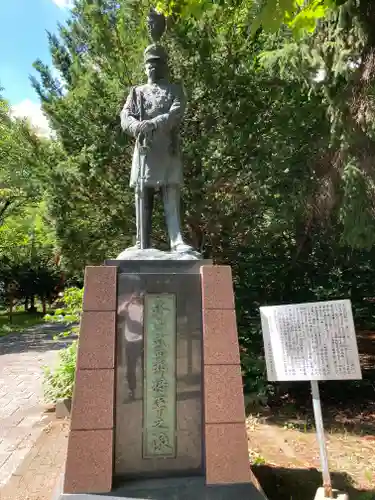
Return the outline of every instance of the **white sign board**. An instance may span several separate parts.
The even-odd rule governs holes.
[[[260,309],[268,378],[271,381],[292,381],[347,380],[362,378],[359,359],[353,318],[350,299],[333,301],[262,307]]]

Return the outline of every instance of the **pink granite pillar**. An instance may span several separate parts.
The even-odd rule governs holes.
[[[100,267],[87,267],[85,271],[85,287],[83,305],[83,315],[81,321],[75,387],[72,404],[71,425],[68,446],[64,484],[64,493],[105,493],[111,491],[113,471],[113,439],[114,417],[115,365],[117,287],[117,267],[102,266]]]
[[[213,266],[202,266],[201,271],[203,318],[203,379],[204,401],[204,427],[206,482],[209,485],[241,483],[255,483],[249,464],[248,445],[245,422],[245,412],[235,309],[231,269],[229,266]]]

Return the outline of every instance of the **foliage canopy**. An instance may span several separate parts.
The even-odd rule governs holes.
[[[324,2],[224,0],[212,1],[188,0],[184,2],[164,2],[159,6],[172,14],[165,42],[169,50],[172,79],[183,80],[189,103],[182,130],[185,173],[184,202],[184,231],[192,243],[217,263],[229,263],[233,266],[244,368],[253,374],[248,383],[261,376],[258,306],[264,304],[346,297],[352,298],[359,324],[370,321],[374,307],[363,299],[372,295],[375,226],[374,159],[375,155],[374,126],[375,11],[370,1]],[[34,63],[40,77],[32,81],[55,133],[55,140],[46,142],[27,139],[27,147],[16,146],[11,157],[18,166],[21,152],[26,151],[29,178],[36,179],[38,206],[46,208],[63,268],[80,277],[86,264],[99,264],[130,244],[135,230],[133,196],[128,186],[133,142],[121,132],[119,115],[131,85],[143,82],[142,53],[148,42],[145,21],[150,2],[141,0],[76,0],[70,19],[53,34],[48,35],[56,76],[41,60]],[[162,212],[159,207],[154,219],[154,241],[159,247],[166,245]],[[4,177],[18,171],[5,163],[1,171]],[[11,132],[23,145],[18,125]],[[2,147],[6,158],[11,138]]]

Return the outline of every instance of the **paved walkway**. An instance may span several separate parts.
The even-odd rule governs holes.
[[[68,440],[69,426],[69,422],[62,420],[55,420],[53,418],[43,430],[25,459],[17,469],[4,487],[0,487],[0,500],[50,500],[55,497],[64,469]]]
[[[13,473],[22,462],[41,434],[48,418],[43,412],[43,366],[47,365],[52,366],[57,360],[58,351],[70,343],[71,339],[62,338],[54,341],[55,334],[64,330],[63,325],[49,324],[42,324],[28,329],[22,334],[13,334],[0,338],[0,488],[7,482]]]

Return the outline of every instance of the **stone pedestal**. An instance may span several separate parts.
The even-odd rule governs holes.
[[[115,363],[117,288],[117,267],[104,266],[102,267],[87,267],[85,273],[85,286],[77,363],[76,378],[71,415],[71,423],[63,491],[67,493],[86,492],[106,492],[112,489],[113,463],[113,442],[115,391]]]
[[[251,483],[247,483],[224,485],[206,485],[204,477],[188,477],[186,478],[180,478],[160,479],[129,481],[118,487],[115,486],[111,492],[106,494],[66,494],[62,495],[58,493],[54,500],[62,499],[67,500],[98,500],[101,498],[104,500],[114,500],[118,499],[129,500],[265,500],[264,495]]]
[[[99,494],[109,499],[117,498],[167,500],[228,500],[234,498],[265,499],[249,466],[244,404],[231,270],[229,266],[214,266],[204,261],[108,261],[105,266],[86,268],[85,289],[70,433],[65,475],[55,496],[73,500],[94,498]]]

